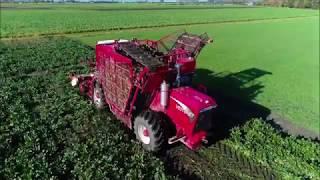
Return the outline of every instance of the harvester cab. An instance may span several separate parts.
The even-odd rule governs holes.
[[[214,99],[191,86],[193,75],[195,71],[196,61],[196,57],[204,46],[211,41],[206,34],[196,35],[184,32],[182,33],[175,33],[165,37],[157,41],[151,40],[113,40],[99,41],[96,46],[96,63],[94,72],[87,75],[71,75],[71,82],[73,86],[79,85],[81,93],[87,95],[98,108],[108,107],[115,116],[131,129],[133,129],[139,141],[141,141],[144,148],[150,151],[157,151],[163,148],[167,144],[171,144],[177,142],[181,142],[191,149],[195,149],[199,147],[203,141],[206,141],[208,127],[212,122],[212,113],[217,105]]]

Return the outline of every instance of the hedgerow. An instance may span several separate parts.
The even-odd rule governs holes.
[[[0,62],[1,73],[3,73],[0,84],[0,176],[7,179],[19,178],[24,179],[62,179],[66,178],[101,179],[150,179],[154,178],[165,179],[163,162],[142,149],[125,129],[123,125],[107,112],[95,110],[87,100],[78,94],[76,89],[70,87],[67,75],[69,71],[87,72],[86,66],[78,66],[79,60],[93,58],[93,52],[90,48],[72,40],[60,38],[52,39],[44,39],[34,42],[24,42],[2,43],[1,47]]]
[[[233,129],[230,139],[226,140],[226,143],[230,145],[238,151],[262,164],[268,167],[270,167],[280,175],[282,179],[320,179],[320,144],[307,139],[299,138],[282,134],[273,128],[270,124],[258,119],[255,119],[245,124],[243,127]]]

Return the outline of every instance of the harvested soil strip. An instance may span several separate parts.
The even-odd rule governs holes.
[[[250,160],[244,156],[240,154],[235,152],[234,150],[222,143],[219,142],[208,148],[210,151],[210,155],[204,153],[203,149],[199,150],[199,152],[194,152],[189,150],[183,146],[176,147],[168,150],[167,155],[165,162],[172,173],[178,176],[183,179],[276,179],[275,173],[271,170],[256,163]]]
[[[1,40],[8,40],[22,38],[45,37],[43,36],[62,36],[72,34],[85,34],[94,33],[109,32],[123,30],[134,30],[138,29],[139,30],[143,29],[162,28],[169,27],[190,26],[194,25],[215,24],[221,24],[238,23],[259,22],[263,22],[267,21],[268,22],[270,21],[285,20],[303,18],[318,17],[316,16],[292,16],[294,17],[278,18],[271,18],[251,19],[234,20],[216,21],[199,22],[189,23],[182,23],[172,24],[154,25],[142,26],[124,27],[120,27],[104,28],[100,29],[84,30],[70,31],[62,32],[42,33],[30,35],[18,35],[9,37],[7,36],[1,37]]]

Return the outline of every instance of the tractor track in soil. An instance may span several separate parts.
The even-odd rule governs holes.
[[[181,179],[276,179],[276,174],[266,167],[262,166],[247,158],[243,155],[238,153],[228,146],[220,142],[219,142],[207,148],[210,152],[210,156],[204,154],[203,151],[205,149],[200,149],[199,152],[189,150],[183,146],[175,147],[169,150],[166,154],[166,156],[163,161],[166,163],[169,173],[174,175]]]
[[[303,16],[282,17],[268,18],[246,19],[215,21],[198,22],[188,23],[175,23],[171,24],[155,25],[140,26],[124,27],[100,28],[102,29],[81,30],[71,31],[60,32],[44,33],[25,35],[5,36],[1,36],[1,40],[7,41],[5,40],[26,39],[34,38],[47,37],[60,36],[81,35],[92,35],[100,33],[111,33],[117,31],[117,32],[122,31],[133,31],[138,30],[138,31],[151,29],[158,28],[177,27],[186,26],[202,25],[211,24],[228,24],[245,23],[266,22],[280,21],[287,20],[305,18],[318,17],[318,15],[316,15],[310,16],[307,15]]]

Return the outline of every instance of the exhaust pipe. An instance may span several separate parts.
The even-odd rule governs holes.
[[[177,83],[177,87],[180,87],[181,81],[181,68],[180,70],[181,66],[181,65],[177,63],[175,66],[175,67],[177,71],[176,81]]]
[[[160,100],[160,104],[164,109],[167,106],[168,102],[168,97],[169,93],[168,92],[169,88],[169,84],[167,84],[164,80],[161,84],[160,89],[160,96],[161,94]]]

